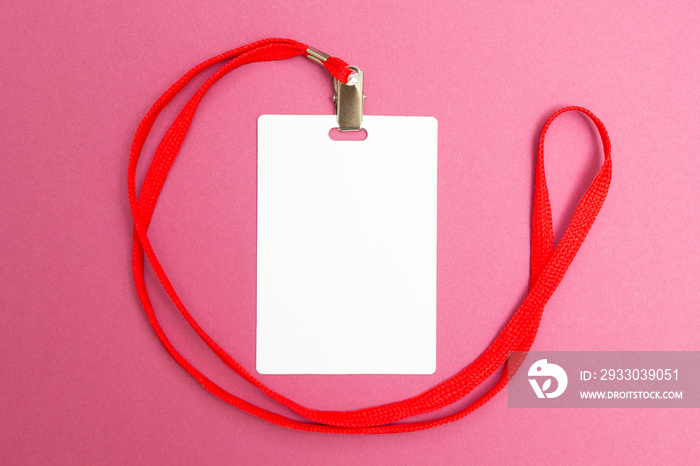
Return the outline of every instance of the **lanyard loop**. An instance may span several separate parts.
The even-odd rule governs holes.
[[[352,71],[344,61],[330,56],[324,61],[317,59],[318,51],[303,44],[287,39],[266,39],[227,52],[203,62],[185,74],[156,101],[138,126],[131,148],[128,170],[128,194],[134,226],[132,254],[134,279],[138,295],[151,325],[167,352],[206,389],[224,401],[257,417],[288,428],[317,432],[355,434],[408,432],[426,429],[458,420],[480,407],[496,395],[508,383],[508,371],[504,370],[498,382],[479,398],[456,413],[423,422],[397,423],[406,418],[435,411],[459,401],[505,364],[511,351],[528,351],[535,339],[544,307],[560,282],[591,227],[606,197],[612,174],[611,148],[608,134],[602,122],[588,110],[580,107],[566,107],[553,114],[543,127],[539,141],[536,170],[531,247],[531,273],[529,291],[523,302],[489,347],[474,361],[454,376],[425,392],[404,400],[379,406],[349,411],[324,411],[304,407],[265,386],[220,347],[196,322],[179,298],[154,252],[147,233],[154,209],[168,173],[180,149],[200,101],[212,85],[227,73],[244,64],[261,61],[279,60],[304,55],[322,64],[338,81],[346,83]],[[582,198],[559,244],[554,249],[551,209],[544,171],[544,142],[546,133],[554,119],[566,111],[580,111],[594,122],[602,140],[605,158],[599,172]],[[256,406],[226,391],[209,379],[185,359],[171,343],[157,320],[144,280],[144,255],[148,260],[166,293],[195,332],[228,367],[277,402],[302,416],[310,422],[301,422]],[[183,108],[157,147],[140,192],[137,196],[135,179],[136,167],[146,139],[158,115],[192,79],[208,67],[229,60],[209,77]]]

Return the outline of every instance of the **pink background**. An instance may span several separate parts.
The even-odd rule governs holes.
[[[546,309],[535,350],[699,350],[700,252],[698,131],[700,12],[696,2],[542,2],[468,4],[464,2],[230,2],[22,2],[4,5],[0,17],[1,98],[0,127],[0,305],[3,320],[0,332],[0,463],[163,463],[408,464],[518,461],[523,463],[690,462],[700,455],[698,410],[663,409],[557,410],[508,409],[506,391],[463,421],[424,432],[394,436],[325,436],[281,429],[238,411],[210,395],[168,357],[148,325],[134,290],[130,269],[131,225],[126,197],[127,153],[137,124],[155,99],[185,71],[210,56],[267,36],[291,37],[345,59],[365,70],[367,114],[432,115],[439,120],[438,243],[438,370],[433,376],[264,376],[265,383],[298,401],[318,408],[348,409],[369,406],[416,394],[455,373],[486,347],[526,294],[535,147],[541,125],[552,112],[565,105],[585,105],[605,122],[612,138],[614,174],[609,196],[584,246]],[[276,63],[250,65],[224,78],[204,100],[156,211],[150,238],[183,299],[206,330],[247,368],[254,370],[255,286],[256,117],[263,113],[332,113],[330,78],[317,65],[301,58]],[[566,114],[553,125],[547,144],[547,167],[558,235],[602,160],[599,143],[582,115]],[[217,381],[255,402],[271,405],[225,369],[183,323],[156,286],[151,286],[158,311],[177,346]]]

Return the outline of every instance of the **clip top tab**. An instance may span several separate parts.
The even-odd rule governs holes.
[[[362,129],[361,127],[363,116],[363,103],[365,96],[363,90],[363,72],[358,68],[354,66],[349,66],[352,71],[347,84],[339,81],[334,78],[334,84],[335,94],[333,99],[336,105],[336,115],[339,126],[338,131],[358,131]]]

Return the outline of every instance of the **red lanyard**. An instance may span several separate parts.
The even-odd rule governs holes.
[[[188,131],[199,102],[212,85],[231,70],[248,63],[311,55],[323,64],[336,79],[346,83],[351,70],[344,61],[333,57],[319,59],[314,50],[303,44],[288,39],[266,39],[230,51],[205,61],[188,72],[167,90],[154,104],[139,125],[131,148],[128,171],[128,193],[134,225],[133,250],[133,273],[138,294],[151,325],[168,353],[208,391],[234,406],[269,422],[294,429],[318,432],[355,434],[407,432],[426,429],[458,420],[480,407],[496,395],[508,382],[508,370],[504,371],[497,383],[482,396],[456,413],[423,422],[397,423],[405,418],[435,411],[459,401],[506,363],[510,351],[529,351],[536,335],[544,307],[560,282],[591,227],[606,197],[612,174],[610,139],[603,123],[589,111],[580,107],[567,107],[556,112],[544,125],[539,142],[536,171],[531,248],[531,272],[529,292],[521,305],[493,342],[478,358],[457,374],[429,390],[405,400],[364,409],[345,411],[323,411],[304,407],[265,386],[220,347],[195,321],[179,298],[154,252],[147,233],[156,203],[168,173]],[[579,203],[562,239],[554,250],[551,210],[545,177],[543,154],[545,134],[555,117],[572,110],[582,112],[593,121],[601,136],[605,159],[600,170]],[[190,325],[215,354],[234,371],[274,400],[304,417],[310,422],[301,422],[258,407],[224,390],[191,365],[173,346],[158,322],[144,282],[144,253],[165,291]],[[149,166],[142,189],[137,197],[135,182],[136,167],[145,141],[157,117],[183,87],[202,71],[225,60],[229,60],[208,78],[180,112],[160,143]]]

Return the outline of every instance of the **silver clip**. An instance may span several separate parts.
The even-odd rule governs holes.
[[[347,83],[343,83],[334,78],[334,86],[335,94],[333,97],[336,107],[336,115],[339,126],[338,131],[358,131],[362,129],[361,125],[363,117],[363,102],[365,98],[363,90],[363,72],[358,68],[354,66],[348,66],[352,70]],[[306,51],[306,57],[322,65],[331,56],[313,47],[308,47]]]
[[[335,94],[333,99],[336,105],[336,115],[339,126],[338,131],[358,131],[362,129],[361,127],[363,116],[363,102],[365,98],[363,91],[363,72],[358,68],[354,66],[349,66],[352,71],[348,79],[348,84],[341,82],[334,78],[334,84]]]

